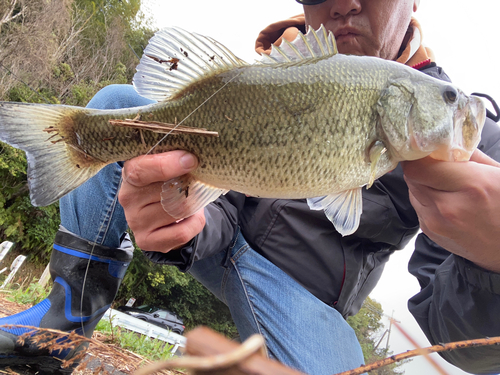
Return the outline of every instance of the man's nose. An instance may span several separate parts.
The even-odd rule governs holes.
[[[351,15],[355,15],[360,12],[362,7],[360,0],[333,0],[329,2],[331,3],[330,14],[332,18],[346,17]]]

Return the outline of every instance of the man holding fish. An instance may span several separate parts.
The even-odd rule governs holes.
[[[500,183],[500,129],[490,118],[484,119],[484,107],[474,98],[468,98],[450,84],[447,76],[434,62],[432,52],[421,45],[420,27],[412,15],[418,7],[419,0],[296,0],[304,5],[304,15],[274,24],[262,31],[255,46],[258,52],[270,56],[266,64],[294,69],[314,60],[301,55],[313,54],[319,67],[325,57],[335,56],[334,45],[322,31],[295,39],[309,27],[334,33],[339,54],[378,57],[411,67],[387,87],[374,105],[379,121],[375,136],[363,133],[362,142],[367,144],[360,158],[348,155],[353,175],[360,175],[363,183],[320,199],[306,193],[302,196],[261,194],[259,188],[244,190],[210,188],[203,171],[213,168],[192,148],[141,156],[126,162],[123,168],[115,163],[104,168],[97,176],[61,199],[61,225],[51,263],[55,285],[48,299],[28,311],[0,320],[0,324],[25,324],[91,334],[105,308],[111,303],[130,259],[130,245],[124,235],[128,223],[139,245],[155,263],[174,265],[190,273],[229,306],[242,340],[257,332],[265,336],[269,356],[308,374],[330,374],[358,367],[363,361],[361,349],[345,318],[356,313],[378,280],[386,262],[395,250],[402,249],[421,227],[409,269],[418,279],[423,290],[411,299],[408,306],[431,342],[438,343],[500,335],[500,321],[496,312],[500,304],[500,252],[496,249],[500,234]],[[155,74],[171,60],[144,57],[133,81],[142,98],[129,85],[104,88],[89,104],[90,108],[111,109],[147,105],[173,94]],[[29,364],[58,368],[50,358],[71,359],[78,350],[52,354],[40,351],[29,341],[23,348],[14,342],[22,331],[3,329],[0,333],[0,364]],[[500,373],[500,349],[494,346],[443,353],[444,358],[466,371],[478,373]],[[284,112],[305,122],[307,110],[314,104],[305,93],[297,102],[277,100],[270,112],[286,107]],[[428,87],[436,84],[438,94],[421,112],[418,107],[426,100],[418,97],[418,85],[408,85],[417,70],[446,82],[436,83],[423,74],[415,74]],[[164,35],[178,38],[167,48],[190,52],[189,60],[197,49],[189,44],[190,35],[173,31],[155,37],[150,45],[160,48]],[[246,76],[242,69],[227,75],[213,97],[216,101]],[[349,116],[340,152],[350,153],[348,137],[359,136],[355,115]],[[181,81],[185,60],[180,56],[165,74]],[[75,276],[67,267],[78,268],[91,261],[81,299],[83,274]],[[426,127],[440,118],[452,118],[443,128]],[[304,178],[320,186],[321,169]],[[320,160],[324,155],[311,148],[303,157]],[[283,186],[299,183],[273,171]],[[328,174],[340,185],[341,166]],[[205,197],[201,208],[190,200],[199,193]],[[237,127],[237,117],[226,115],[227,122]],[[443,102],[443,115],[430,105]],[[437,148],[429,148],[436,138],[443,139]],[[282,78],[265,92],[279,88]],[[302,147],[295,134],[294,148]],[[271,137],[264,130],[258,137]],[[343,203],[338,207],[335,202],[339,196]],[[271,51],[271,43],[282,46]],[[276,142],[268,143],[270,153]],[[78,145],[84,144],[77,133]],[[344,114],[351,108],[346,102]],[[352,167],[360,159],[360,168]],[[231,180],[232,173],[221,179]]]

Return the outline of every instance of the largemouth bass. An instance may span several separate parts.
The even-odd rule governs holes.
[[[257,197],[296,199],[307,199],[311,209],[322,209],[342,235],[352,234],[357,228],[362,210],[361,190],[365,186],[370,187],[377,178],[394,169],[399,161],[420,159],[429,155],[442,160],[465,161],[477,146],[485,119],[485,107],[479,98],[469,97],[449,83],[440,81],[401,64],[372,57],[338,55],[333,35],[322,27],[280,47],[273,47],[273,52],[260,63],[249,65],[232,54],[229,50],[210,38],[173,28],[160,31],[149,42],[134,78],[134,85],[139,94],[157,100],[157,104],[121,110],[96,110],[70,106],[9,103],[0,103],[0,140],[26,151],[31,199],[34,205],[48,205],[80,185],[108,164],[152,152],[156,153],[180,149],[189,151],[199,157],[199,167],[193,174],[164,183],[161,203],[168,213],[179,219],[189,216],[229,190]],[[114,126],[109,120],[139,120],[124,121],[129,127]]]

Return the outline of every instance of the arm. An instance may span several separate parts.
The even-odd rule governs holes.
[[[500,238],[500,169],[498,163],[477,150],[469,163],[448,163],[427,159],[404,163],[405,176],[410,192],[410,198],[418,215],[423,233],[417,238],[415,251],[409,265],[410,272],[418,278],[422,290],[409,301],[409,308],[430,341],[434,344],[476,338],[500,336],[500,321],[497,316],[500,305],[500,277],[498,273],[500,261],[500,252],[498,245]],[[467,371],[478,373],[498,373],[500,369],[500,349],[496,346],[455,351],[441,354],[446,360]],[[480,147],[496,159],[500,158],[500,144],[497,125],[490,122]]]
[[[214,254],[230,245],[237,225],[237,208],[233,205],[242,198],[236,195],[231,199],[225,196],[218,199],[203,210],[184,220],[177,221],[166,213],[160,203],[162,186],[164,182],[176,177],[186,174],[196,169],[198,162],[194,156],[183,151],[173,151],[162,154],[141,156],[126,162],[123,171],[123,180],[118,199],[124,208],[128,224],[134,233],[137,245],[142,249],[146,251],[146,255],[154,262],[175,265],[182,271],[187,271],[195,260]]]

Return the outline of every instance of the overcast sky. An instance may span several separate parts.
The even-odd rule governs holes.
[[[442,66],[454,82],[468,94],[475,91],[486,93],[500,101],[500,82],[498,65],[500,61],[500,0],[477,0],[473,1],[457,0],[421,0],[421,5],[415,16],[422,25],[424,43],[433,49],[438,65]],[[219,0],[212,1],[202,0],[179,1],[175,0],[145,0],[145,9],[153,15],[157,27],[178,26],[187,30],[210,36],[223,44],[244,60],[251,62],[258,57],[253,50],[254,42],[260,30],[272,22],[302,13],[302,6],[291,0],[255,0],[251,1]],[[394,310],[394,316],[411,335],[423,346],[429,346],[428,342],[406,307],[407,299],[419,291],[417,281],[405,270],[411,251],[411,246],[393,257],[386,268],[383,278],[371,296],[382,304],[383,309],[390,316]],[[403,366],[407,375],[433,374],[437,373],[420,357]],[[413,348],[394,328],[391,333],[390,347],[396,354]],[[466,374],[461,371],[436,357],[451,375]]]

